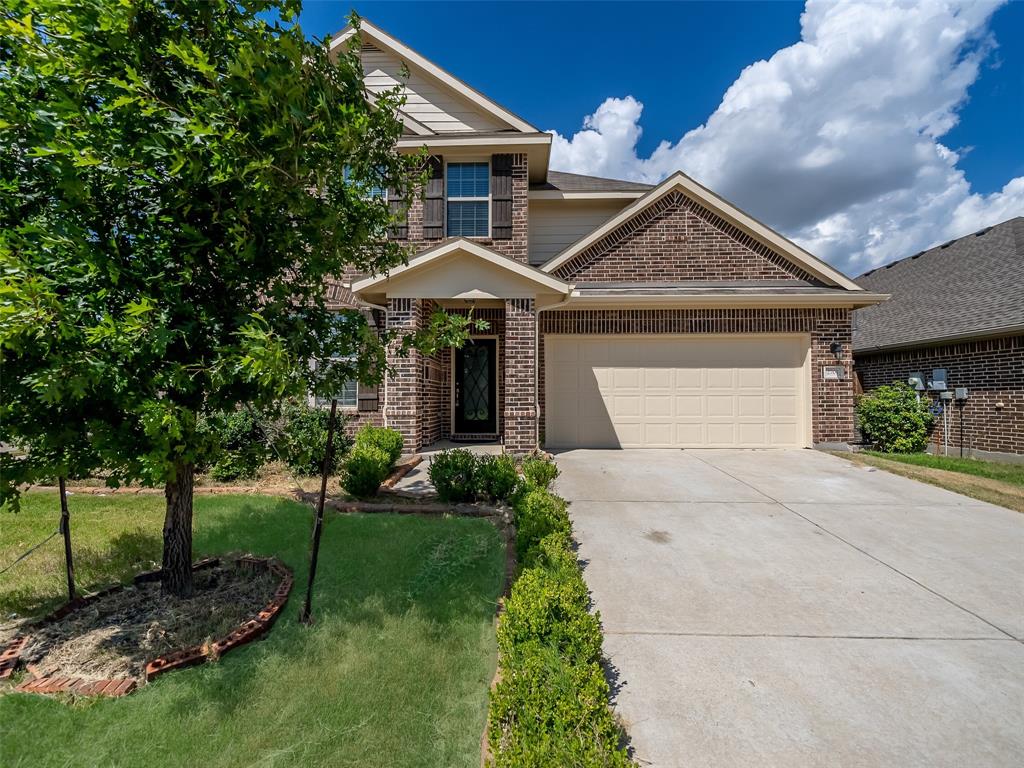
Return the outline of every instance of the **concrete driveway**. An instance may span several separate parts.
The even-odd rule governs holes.
[[[911,767],[1024,766],[1024,515],[814,451],[576,451],[559,453],[557,491],[572,502],[570,510],[586,578],[603,621],[617,695],[614,706],[627,725],[640,765],[731,768],[745,766]]]

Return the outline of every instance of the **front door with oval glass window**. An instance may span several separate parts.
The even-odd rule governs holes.
[[[493,434],[497,432],[497,356],[496,352],[497,344],[496,339],[473,339],[455,352],[454,393],[454,432],[459,433]]]

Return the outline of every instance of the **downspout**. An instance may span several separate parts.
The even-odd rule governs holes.
[[[535,329],[534,352],[534,379],[535,391],[534,395],[535,409],[535,433],[538,442],[536,447],[540,448],[540,420],[539,391],[540,387],[539,376],[539,354],[541,331],[540,316],[541,312],[552,310],[565,306],[572,298],[572,294],[575,288],[575,284],[571,284],[565,298],[553,304],[543,307],[535,307]]]

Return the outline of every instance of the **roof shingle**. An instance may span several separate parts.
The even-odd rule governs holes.
[[[892,294],[889,301],[856,311],[853,348],[860,352],[986,333],[1024,325],[1024,217],[1018,217],[868,272],[855,280],[864,290]]]
[[[646,192],[654,186],[637,182],[611,179],[549,170],[547,183],[530,185],[530,190],[555,190],[565,192]]]

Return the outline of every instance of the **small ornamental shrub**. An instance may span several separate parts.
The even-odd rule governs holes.
[[[312,407],[303,402],[291,401],[284,406],[277,428],[276,445],[281,458],[293,473],[304,476],[315,476],[321,474],[326,446],[330,414],[328,409]],[[330,474],[337,474],[341,466],[343,457],[352,443],[344,434],[345,417],[336,413],[336,419],[332,453],[333,457],[332,465],[329,469]]]
[[[366,498],[376,494],[381,484],[387,477],[391,468],[390,455],[380,448],[372,445],[356,446],[350,452],[342,465],[341,478],[342,485],[348,493],[359,498]]]
[[[522,463],[522,472],[527,481],[536,487],[544,489],[548,488],[550,484],[558,475],[558,469],[554,462],[544,456],[538,454],[526,458]]]
[[[601,654],[600,616],[589,613],[589,593],[578,568],[555,568],[533,567],[525,570],[513,586],[497,633],[500,652],[511,658],[515,656],[518,648],[535,641],[557,648],[560,654],[575,662],[584,663],[599,662]]]
[[[448,502],[462,502],[474,500],[476,490],[475,477],[477,466],[476,456],[467,449],[444,450],[431,458],[428,475],[441,501]]]
[[[926,447],[928,432],[933,422],[926,399],[918,400],[917,394],[909,385],[895,381],[892,385],[881,386],[859,398],[856,407],[857,418],[865,439],[880,451],[891,453],[913,453],[922,451]]]
[[[475,476],[476,480],[476,491],[478,496],[491,500],[508,501],[512,496],[518,480],[517,469],[515,459],[505,453],[497,456],[483,456],[478,459]]]
[[[392,429],[366,424],[355,435],[354,444],[356,448],[364,446],[372,446],[382,449],[389,457],[389,467],[394,466],[402,454],[403,440],[401,433]]]
[[[204,426],[210,433],[219,451],[215,462],[209,470],[211,476],[218,481],[230,481],[238,479],[255,477],[268,459],[268,450],[265,433],[257,419],[247,410],[240,410],[232,412],[215,414],[206,418]]]
[[[516,529],[516,543],[518,556],[525,561],[531,551],[543,538],[553,533],[560,533],[568,537],[570,533],[570,525],[565,501],[542,488],[534,488],[520,498],[514,508],[514,517]]]

